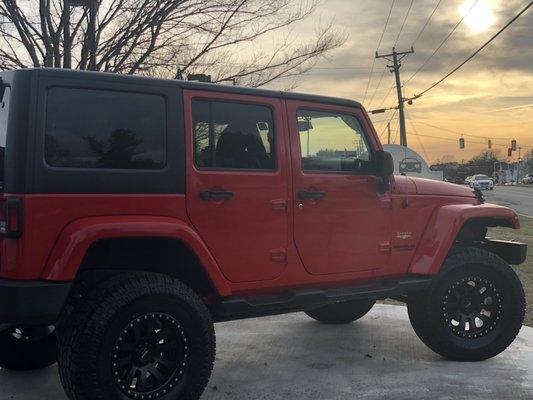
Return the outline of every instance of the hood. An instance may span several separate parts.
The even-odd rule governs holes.
[[[438,181],[427,179],[402,176],[395,176],[395,186],[398,193],[405,194],[435,195],[446,196],[454,196],[475,198],[476,196],[473,190],[467,186]]]

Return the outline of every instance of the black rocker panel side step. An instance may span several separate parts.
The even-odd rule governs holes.
[[[222,300],[214,307],[215,315],[217,321],[229,320],[295,312],[314,308],[326,304],[361,299],[381,299],[405,295],[412,292],[423,290],[429,286],[433,279],[426,277],[408,277],[397,280],[381,282],[374,284],[355,287],[322,290],[314,289],[295,290],[274,296],[248,297],[233,297]]]

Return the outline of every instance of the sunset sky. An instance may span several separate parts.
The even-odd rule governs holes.
[[[516,139],[523,153],[533,150],[533,9],[531,9],[475,58],[447,80],[407,108],[407,130],[409,146],[431,162],[444,156],[452,156],[458,161],[469,158],[487,148],[487,139],[492,138],[493,148],[505,156],[511,139]],[[321,60],[314,69],[298,80],[297,91],[352,98],[362,102],[367,109],[390,107],[396,104],[396,91],[391,89],[394,84],[394,75],[386,71],[380,81],[386,62],[383,58],[376,60],[365,100],[364,94],[368,83],[374,55],[393,0],[324,0],[313,18],[293,32],[301,37],[311,34],[319,22],[334,18],[336,27],[344,30],[348,37],[343,47],[331,53],[328,60]],[[523,8],[530,0],[445,0],[441,0],[436,12],[419,38],[414,44],[415,54],[404,59],[401,75],[404,86],[404,96],[410,97],[424,89],[443,76],[472,53]],[[410,48],[439,0],[414,0],[396,47],[399,52]],[[393,11],[379,49],[380,53],[389,53],[396,40],[412,0],[395,0]],[[392,117],[393,111],[372,116],[381,139],[386,142],[386,121]],[[413,79],[409,79],[466,13],[467,15],[449,39]],[[395,116],[391,123],[393,141],[399,143],[398,120]],[[460,133],[465,134],[466,150],[460,150],[458,144]]]

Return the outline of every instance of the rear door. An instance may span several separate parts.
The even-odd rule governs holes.
[[[184,91],[187,157],[187,209],[191,221],[211,251],[226,277],[233,282],[245,282],[274,279],[282,273],[286,264],[286,251],[288,236],[288,216],[287,212],[288,184],[287,159],[282,112],[282,103],[280,99],[196,91]]]

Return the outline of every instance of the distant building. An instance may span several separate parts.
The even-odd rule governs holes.
[[[519,163],[496,162],[494,165],[494,171],[492,176],[495,182],[501,184],[518,181],[520,180],[519,171]]]

